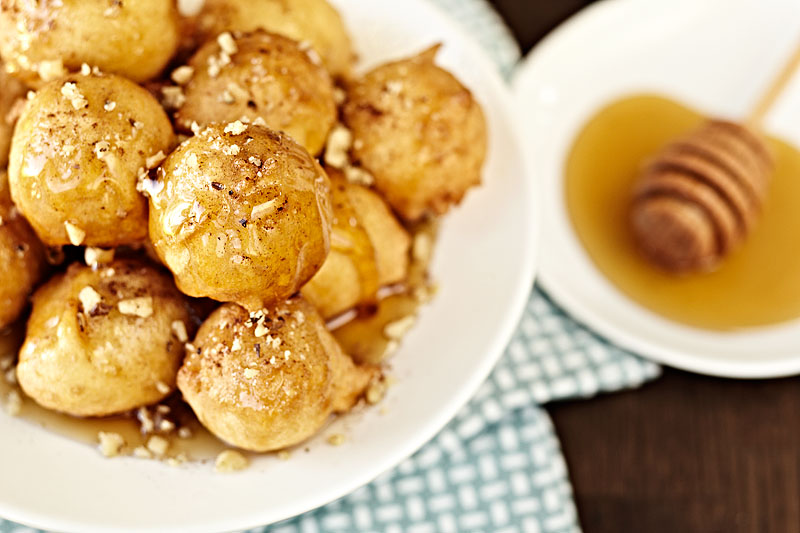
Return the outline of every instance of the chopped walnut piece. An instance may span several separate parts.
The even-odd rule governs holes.
[[[81,303],[82,311],[86,314],[90,314],[95,311],[102,300],[101,296],[95,289],[90,286],[85,286],[80,292],[78,298]]]
[[[343,169],[349,164],[349,151],[352,146],[353,139],[352,132],[347,128],[341,124],[337,124],[329,135],[327,142],[325,153],[325,162],[334,168]]]
[[[186,343],[188,340],[188,334],[185,322],[178,320],[172,322],[171,329],[173,333],[179,342]]]
[[[77,226],[65,220],[64,224],[67,235],[71,244],[75,246],[80,246],[84,241],[86,234],[86,232]]]
[[[251,368],[246,368],[243,373],[245,378],[247,379],[251,379],[257,376],[259,372],[255,369]]]
[[[242,470],[246,468],[249,462],[245,456],[239,452],[234,450],[225,450],[218,455],[215,461],[215,470],[219,473],[228,473]]]
[[[96,267],[103,264],[107,264],[113,261],[115,254],[115,250],[113,249],[106,250],[101,248],[93,247],[86,247],[84,255],[84,259],[87,266]]]
[[[116,102],[112,101],[106,101],[104,104],[104,110],[109,112],[113,111],[116,107]]]
[[[237,120],[226,125],[224,129],[224,133],[230,133],[234,135],[239,135],[243,133],[247,130],[247,125],[242,122],[241,120]]]
[[[157,381],[155,385],[157,390],[160,394],[168,394],[170,393],[172,389],[165,383],[161,381]]]
[[[142,446],[137,446],[133,451],[134,457],[146,459],[152,459],[153,455],[146,447]]]
[[[387,390],[387,385],[385,381],[381,380],[373,380],[368,387],[365,394],[365,398],[368,404],[373,405],[380,403],[385,397]]]
[[[78,110],[88,106],[88,102],[81,92],[79,90],[77,86],[74,82],[66,82],[61,89],[61,94],[69,100],[75,110]]]
[[[217,37],[217,41],[221,48],[224,53],[228,55],[232,55],[239,51],[235,41],[232,36],[229,32],[224,32]]]
[[[118,308],[121,313],[125,315],[147,318],[153,314],[153,301],[151,296],[147,296],[145,297],[141,297],[122,300],[118,302]]]
[[[162,98],[161,102],[167,109],[176,110],[182,107],[187,100],[182,87],[176,86],[166,86],[161,89]]]
[[[46,82],[51,81],[64,76],[68,73],[65,68],[61,59],[57,60],[48,60],[40,61],[37,66],[36,69],[41,79]]]
[[[375,180],[374,176],[363,168],[347,165],[344,170],[345,178],[351,183],[368,187],[372,186],[374,184]]]
[[[147,449],[155,455],[160,457],[166,454],[169,448],[169,441],[163,437],[156,435],[149,438],[146,444]]]
[[[87,76],[91,75],[92,69],[91,71],[91,67],[86,63],[81,64],[81,69],[80,71],[82,76]]]
[[[106,457],[114,457],[119,455],[125,444],[125,440],[120,434],[113,432],[101,432],[98,433],[99,447],[100,452]]]
[[[182,427],[178,429],[177,434],[179,438],[184,439],[188,439],[192,437],[192,432],[190,428],[186,427]]]
[[[177,68],[172,72],[171,77],[172,80],[179,85],[186,85],[192,78],[194,74],[194,70],[193,67],[186,65]]]

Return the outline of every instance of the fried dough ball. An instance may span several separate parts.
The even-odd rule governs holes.
[[[340,171],[328,168],[332,184],[333,222],[330,254],[320,270],[302,289],[303,296],[314,305],[326,320],[358,305],[374,300],[378,288],[406,280],[409,264],[409,250],[411,242],[409,234],[397,220],[381,197],[367,187],[351,183],[344,179]]]
[[[174,136],[170,121],[154,97],[136,84],[116,75],[82,75],[78,74],[49,83],[40,89],[27,104],[17,124],[12,142],[9,169],[11,196],[44,243],[55,246],[67,244],[112,247],[140,241],[147,235],[147,201],[137,191],[137,181],[147,168],[157,163],[157,154],[170,152]]]
[[[375,371],[365,367],[357,367],[341,349],[314,308],[300,298],[295,298],[252,315],[236,304],[226,304],[212,314],[200,328],[193,344],[196,349],[188,354],[178,374],[178,387],[204,426],[221,439],[240,448],[258,452],[277,450],[302,442],[318,431],[333,412],[344,412],[350,409],[375,375]]]
[[[187,295],[237,303],[251,310],[288,298],[312,277],[322,265],[329,251],[331,209],[327,176],[313,157],[292,139],[261,126],[247,125],[238,121],[227,125],[211,125],[180,145],[159,168],[156,182],[151,185],[150,236],[156,251],[175,276],[179,288]]]
[[[269,128],[287,133],[314,155],[320,152],[337,117],[333,84],[326,70],[313,62],[310,55],[296,42],[280,35],[260,31],[233,39],[228,33],[205,44],[189,62],[194,74],[185,87],[185,102],[175,115],[178,128],[189,131],[194,123],[204,126],[212,122],[226,123],[245,117],[253,120],[261,117]],[[228,56],[230,61],[219,59]]]
[[[4,71],[2,63],[0,65],[0,168],[5,168],[8,163],[8,157],[16,116],[17,106],[25,95],[26,89],[24,85]]]
[[[348,100],[343,111],[344,120],[353,133],[353,158],[374,175],[376,187],[395,210],[406,220],[415,221],[428,214],[443,215],[451,205],[459,203],[468,189],[480,183],[481,171],[487,148],[487,128],[481,108],[472,95],[453,75],[434,64],[438,45],[415,57],[379,66],[352,85],[348,92]]]
[[[32,85],[38,85],[79,69],[85,63],[105,71],[122,75],[139,82],[153,78],[161,72],[177,49],[179,38],[179,18],[174,0],[64,0],[43,2],[39,0],[3,0],[0,4],[0,52],[8,70]]]
[[[323,63],[335,78],[345,78],[349,76],[355,56],[347,30],[338,12],[325,0],[261,0],[254,2],[247,0],[206,0],[198,19],[199,30],[204,40],[209,40],[226,31],[249,31],[261,29],[284,35],[300,42],[308,42],[320,56]]]
[[[42,245],[29,225],[12,204],[8,190],[6,171],[0,173],[0,269],[3,273],[3,281],[0,285],[0,330],[16,320],[28,302],[29,295],[45,270],[45,257]]]
[[[65,274],[56,276],[35,293],[25,341],[20,352],[17,377],[22,389],[39,404],[47,408],[77,416],[106,416],[160,401],[174,391],[176,375],[184,354],[184,347],[191,325],[187,304],[168,275],[144,263],[133,260],[117,260],[96,270],[81,264],[73,264]]]

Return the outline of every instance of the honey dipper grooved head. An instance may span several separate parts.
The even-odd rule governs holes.
[[[769,152],[758,134],[741,125],[723,121],[710,121],[686,137],[668,145],[647,165],[636,186],[630,220],[631,228],[639,250],[657,266],[672,272],[686,272],[712,269],[724,257],[742,243],[755,225],[765,197],[772,168]]]

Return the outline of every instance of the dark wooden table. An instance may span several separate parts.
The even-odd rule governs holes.
[[[800,533],[800,379],[749,382],[716,379],[665,369],[663,378],[639,390],[549,406],[569,467],[581,521],[585,533],[659,532]],[[525,52],[560,21],[590,2],[586,0],[492,0],[512,28]]]

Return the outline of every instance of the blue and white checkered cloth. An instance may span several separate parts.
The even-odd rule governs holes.
[[[568,533],[580,531],[565,464],[552,423],[540,405],[550,401],[580,397],[634,387],[659,375],[659,367],[614,347],[570,319],[537,288],[531,296],[521,323],[502,360],[475,397],[437,437],[391,472],[338,501],[294,519],[255,530],[249,533],[349,533],[353,532],[414,533],[490,532],[499,533]],[[519,50],[501,19],[484,0],[433,0],[466,26],[470,34],[477,38],[507,77],[519,59]],[[28,528],[0,520],[0,533],[37,533]]]

